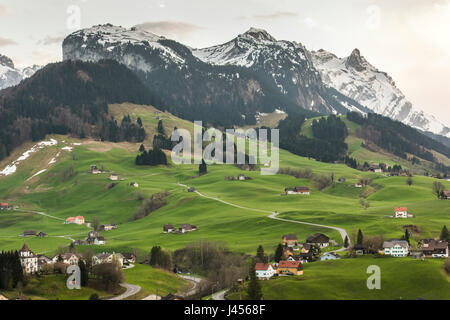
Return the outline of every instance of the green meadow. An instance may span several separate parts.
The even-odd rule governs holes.
[[[388,177],[382,174],[358,171],[341,164],[322,163],[280,150],[280,167],[311,168],[314,174],[334,174],[335,178],[346,177],[346,183],[336,183],[320,191],[314,181],[285,175],[261,175],[259,171],[243,171],[232,165],[208,165],[208,174],[198,177],[198,165],[174,165],[151,167],[134,165],[140,144],[102,142],[90,140],[78,140],[63,136],[51,136],[59,141],[57,145],[44,148],[31,155],[29,159],[20,163],[15,174],[0,177],[0,201],[7,201],[20,210],[0,211],[0,250],[17,250],[26,242],[33,251],[52,256],[60,246],[68,246],[72,239],[84,239],[90,229],[86,226],[66,225],[62,221],[68,217],[82,215],[89,222],[97,216],[102,224],[117,223],[118,229],[101,233],[106,239],[106,246],[89,246],[96,251],[130,252],[135,248],[149,252],[153,246],[158,245],[172,251],[181,248],[194,241],[207,239],[224,243],[234,252],[255,254],[257,246],[262,244],[266,252],[273,253],[283,234],[295,233],[302,242],[308,235],[318,232],[324,233],[339,243],[343,242],[338,232],[330,229],[274,220],[269,218],[269,212],[279,211],[281,218],[344,228],[350,234],[361,228],[365,235],[382,235],[386,238],[397,238],[404,234],[404,225],[413,224],[421,228],[421,233],[412,235],[415,240],[425,237],[437,237],[444,224],[450,226],[450,202],[437,199],[432,190],[433,177],[413,176],[413,185],[407,186],[405,177]],[[144,218],[134,221],[133,214],[142,205],[142,200],[153,194],[165,191],[169,193],[167,205]],[[198,230],[187,234],[162,234],[163,224],[177,225],[187,223],[198,226]],[[148,293],[158,284],[144,281],[137,275],[147,272],[139,267],[126,272],[130,283],[139,281]],[[146,128],[156,127],[157,121],[153,109],[149,114],[130,106],[132,117],[141,116]],[[285,187],[306,186],[311,188],[311,196],[283,195]],[[161,114],[169,121],[165,129],[188,127],[188,123],[167,114]],[[393,220],[394,208],[405,205],[414,218]],[[50,236],[46,238],[24,238],[19,235],[25,230],[45,231]],[[32,145],[28,144],[15,151],[11,157],[0,164],[2,169]],[[364,177],[371,178],[371,186],[364,188],[354,188],[354,184]],[[224,176],[236,176],[242,173],[253,179],[245,181],[227,181]],[[105,172],[97,175],[89,174],[91,165],[96,165]],[[180,184],[192,186],[209,199],[188,191]],[[380,260],[387,264],[402,263],[413,266],[416,262]],[[115,186],[108,178],[111,173],[119,174],[119,180]],[[354,153],[361,149],[356,139],[349,144]],[[342,270],[339,264],[366,261],[358,259],[350,262],[337,261],[336,270]],[[371,205],[366,209],[360,204],[360,196]],[[168,284],[166,293],[180,288]],[[117,105],[114,110],[118,119],[125,113],[119,113]],[[277,279],[280,284],[298,280]],[[427,262],[420,266],[435,266],[436,262]],[[450,190],[450,182],[441,180],[446,188]],[[138,182],[139,188],[130,187],[130,182]],[[42,212],[53,217],[39,215],[33,211]],[[47,170],[37,176],[31,177],[43,169]],[[307,265],[304,273],[315,267]],[[71,151],[61,149],[68,146],[73,147]],[[50,160],[56,157],[56,163],[49,164]],[[147,149],[151,146],[150,142],[145,142]],[[419,267],[410,267],[417,272]],[[217,199],[236,205],[232,206]],[[299,292],[297,298],[304,298]],[[86,250],[85,245],[78,250]]]
[[[442,267],[443,259],[428,259],[424,261],[411,258],[375,258],[371,256],[364,257],[325,261],[304,264],[304,272],[303,276],[283,277],[276,277],[267,281],[261,281],[264,300],[402,300],[414,300],[418,299],[435,300],[450,300],[450,277],[445,275]],[[367,273],[368,266],[378,266],[380,270],[380,289],[368,289],[367,280],[373,273]],[[242,294],[236,293],[231,294],[227,297],[232,300],[246,299],[245,289]]]

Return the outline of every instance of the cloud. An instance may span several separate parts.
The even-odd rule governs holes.
[[[47,36],[47,37],[41,40],[38,40],[36,43],[39,45],[46,45],[44,46],[56,44],[61,44],[65,37],[63,36]]]
[[[298,16],[298,14],[294,12],[280,11],[279,11],[269,14],[261,15],[245,16],[241,16],[236,19],[239,20],[246,20],[250,19],[267,20],[271,20],[281,18],[285,18],[294,17]]]
[[[174,38],[177,39],[182,39],[191,34],[204,28],[196,25],[184,22],[176,21],[158,21],[156,22],[146,22],[136,25],[137,28],[151,32],[156,34]]]
[[[3,5],[0,5],[0,16],[5,16],[10,15],[12,14],[12,10],[8,7]]]
[[[17,45],[17,43],[13,40],[5,38],[0,37],[0,46],[4,46]]]

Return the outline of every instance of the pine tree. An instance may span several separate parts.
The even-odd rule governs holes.
[[[274,261],[278,263],[280,261],[281,261],[283,254],[283,246],[282,244],[278,244],[277,248],[276,249],[274,257]]]
[[[159,120],[158,125],[158,126],[157,130],[159,134],[164,135],[165,135],[164,130],[164,128],[162,120]]]
[[[346,236],[344,242],[344,247],[347,248],[349,247],[349,241],[348,236]]]
[[[145,146],[142,144],[141,144],[139,149],[139,153],[140,151],[141,153],[145,151]]]
[[[258,261],[264,263],[265,261],[265,255],[264,250],[262,246],[263,245],[259,245],[257,249],[257,252],[256,257]]]
[[[363,237],[364,239],[362,231],[359,228],[357,238],[357,243],[358,245],[362,245],[363,243]]]
[[[204,160],[205,159],[202,159],[202,163],[199,166],[199,175],[202,175],[207,173],[207,165]]]
[[[440,240],[444,240],[445,241],[450,242],[450,235],[448,230],[446,226],[444,224],[444,226],[441,232],[440,236]]]
[[[87,268],[86,265],[82,259],[79,259],[78,265],[80,269],[81,282],[81,286],[85,288],[88,284],[89,277],[89,273]]]
[[[405,231],[404,240],[405,240],[409,243],[410,243],[409,238],[410,238],[409,231],[407,228]]]
[[[252,261],[250,267],[249,274],[250,280],[248,286],[247,292],[248,294],[248,298],[251,300],[261,300],[263,296],[262,295],[261,287],[256,275],[255,267],[255,263],[256,262]]]

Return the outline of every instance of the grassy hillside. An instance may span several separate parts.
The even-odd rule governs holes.
[[[59,141],[57,145],[41,149],[19,164],[16,174],[0,177],[0,200],[19,206],[22,211],[11,211],[0,212],[0,249],[19,249],[25,241],[37,252],[53,253],[61,245],[70,243],[71,239],[83,239],[89,229],[84,226],[63,225],[63,220],[69,216],[82,215],[90,222],[95,216],[103,223],[118,223],[119,229],[103,233],[107,241],[106,246],[94,247],[97,251],[128,251],[134,248],[149,250],[156,244],[172,250],[185,246],[190,241],[206,239],[226,242],[231,249],[239,252],[254,253],[260,243],[268,251],[272,251],[285,233],[296,233],[302,241],[311,233],[324,232],[337,241],[342,242],[337,232],[327,229],[271,220],[267,217],[269,213],[239,208],[188,192],[179,183],[192,186],[205,195],[247,208],[280,212],[280,217],[346,228],[349,233],[361,227],[366,235],[383,233],[385,237],[397,237],[404,233],[403,224],[416,224],[423,230],[417,237],[437,236],[444,224],[448,224],[450,209],[447,202],[436,200],[431,188],[434,178],[415,176],[413,186],[407,186],[405,177],[385,177],[384,175],[357,171],[346,166],[317,162],[280,150],[280,167],[311,168],[315,174],[335,174],[336,178],[345,177],[347,181],[319,191],[313,181],[284,175],[262,176],[259,171],[243,172],[234,166],[224,165],[208,166],[208,175],[197,177],[198,165],[190,165],[159,167],[136,167],[134,162],[139,144],[102,142],[89,140],[80,141],[61,136],[52,136]],[[126,104],[109,107],[117,118],[126,113],[134,117],[141,117],[148,133],[157,128],[156,109]],[[161,191],[169,191],[168,205],[137,221],[131,219],[144,198]],[[186,235],[162,234],[162,226],[168,223],[176,225],[187,223],[197,225],[200,230]],[[284,188],[304,185],[312,188],[311,196],[282,196]],[[407,206],[416,218],[401,221],[389,218],[396,206]],[[161,116],[166,127],[187,127],[189,123],[164,112]],[[18,237],[26,229],[48,232],[49,237],[42,239]],[[352,186],[362,177],[372,178],[372,186],[358,190]],[[225,181],[224,176],[236,176],[242,172],[254,179],[247,181]],[[120,182],[111,189],[108,177],[110,172],[118,173]],[[105,173],[92,176],[88,171],[91,165],[103,166]],[[359,203],[360,196],[365,196],[371,206],[365,210]],[[28,145],[2,163],[6,165],[27,149]],[[44,216],[23,210],[43,211],[53,217]],[[139,189],[128,186],[131,181],[139,183]],[[48,164],[57,154],[56,163]],[[42,169],[46,171],[30,179]],[[444,182],[449,189],[450,183]]]
[[[441,259],[428,259],[424,261],[410,258],[385,258],[361,257],[356,258],[317,262],[304,265],[304,275],[293,277],[281,277],[266,281],[261,281],[263,295],[265,300],[343,300],[348,299],[353,300],[378,299],[392,300],[399,299],[410,300],[421,299],[446,300],[450,299],[450,278],[444,274],[442,267],[443,263]],[[368,290],[367,285],[367,279],[372,274],[367,274],[367,268],[372,265],[379,266],[381,271],[381,290]],[[240,293],[233,293],[228,298],[234,300],[240,300]],[[241,298],[246,299],[245,291]]]

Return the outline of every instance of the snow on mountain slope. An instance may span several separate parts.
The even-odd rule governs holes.
[[[421,130],[428,131],[445,136],[450,137],[450,129],[433,116],[415,108],[412,104],[396,86],[392,78],[386,73],[379,70],[369,63],[360,53],[356,48],[349,57],[343,58],[339,58],[333,54],[324,50],[320,50],[316,52],[312,52],[312,56],[315,66],[320,73],[323,81],[326,85],[335,89],[344,95],[353,99],[374,112],[394,119]]]
[[[161,44],[159,41],[166,39],[152,33],[136,28],[127,29],[119,26],[114,26],[109,23],[104,25],[99,25],[77,31],[68,36],[63,43],[63,60],[67,59],[88,61],[97,61],[103,59],[111,59],[119,61],[134,70],[145,72],[152,72],[152,65],[144,57],[146,54],[150,56],[157,52],[160,58],[169,64],[173,63],[180,64],[184,63],[184,59],[180,56],[172,49]],[[139,54],[130,48],[141,50]]]
[[[33,75],[41,67],[35,65],[31,67],[24,68],[23,70],[16,69],[12,60],[5,56],[0,54],[0,90],[9,87],[14,86],[20,83],[24,79],[29,77]]]

